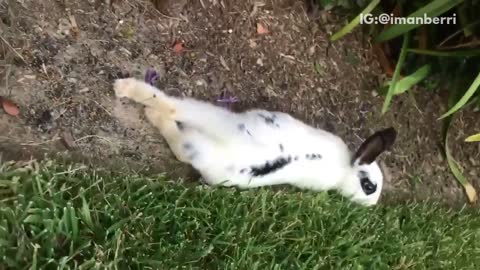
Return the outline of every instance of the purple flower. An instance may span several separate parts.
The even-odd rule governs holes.
[[[153,86],[155,83],[159,78],[159,74],[152,68],[148,68],[145,74],[144,81],[148,83]]]
[[[232,104],[238,102],[239,100],[235,97],[229,94],[227,90],[224,90],[220,95],[219,99],[217,99],[217,102],[221,104],[221,106],[222,106],[228,109],[231,109]]]

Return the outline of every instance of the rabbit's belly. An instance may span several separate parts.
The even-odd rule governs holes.
[[[207,183],[212,185],[235,186],[239,186],[241,187],[249,185],[254,177],[269,175],[281,170],[286,166],[290,165],[293,161],[292,157],[280,156],[262,155],[262,152],[257,150],[254,154],[246,156],[236,152],[236,155],[225,155],[218,157],[204,158],[202,165],[195,168],[200,172]]]
[[[336,176],[331,172],[338,171],[333,168],[337,165],[330,162],[325,162],[320,154],[308,154],[304,155],[288,154],[283,155],[263,157],[259,155],[244,160],[239,156],[235,159],[217,159],[215,163],[211,163],[207,165],[199,170],[206,182],[212,185],[235,186],[243,188],[264,186],[282,184],[290,184],[304,186],[310,186],[312,181],[316,181],[320,177],[330,179],[324,183],[327,187],[336,182]]]

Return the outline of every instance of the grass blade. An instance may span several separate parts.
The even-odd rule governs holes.
[[[130,218],[124,218],[109,227],[106,231],[106,233],[107,235],[113,232],[114,232],[119,229],[128,222],[130,221]]]
[[[472,135],[467,138],[466,138],[465,142],[480,142],[480,133],[477,134],[473,135]]]
[[[479,73],[467,91],[461,99],[448,111],[437,120],[439,120],[451,115],[463,107],[475,93],[479,87],[480,85],[480,73]]]
[[[89,228],[93,230],[94,229],[94,225],[92,219],[89,207],[87,202],[83,194],[83,190],[81,194],[82,203],[81,214],[83,220]]]
[[[78,223],[78,219],[76,215],[75,210],[71,204],[69,203],[67,207],[68,207],[70,221],[72,232],[72,241],[76,242],[78,238],[79,234]]]
[[[407,48],[409,41],[409,37],[408,33],[404,35],[404,36],[402,45],[399,58],[396,65],[392,80],[383,105],[382,110],[382,114],[383,114],[387,111],[394,93],[401,68],[405,60],[407,52]]]
[[[367,14],[371,12],[380,2],[380,0],[372,0],[363,11],[359,14],[349,23],[333,35],[331,36],[330,41],[334,41],[345,35],[353,30],[360,22],[360,14]]]
[[[480,56],[480,49],[457,50],[453,51],[430,50],[417,49],[408,49],[408,53],[409,52],[417,54],[433,56],[446,57],[471,57]]]
[[[453,8],[459,4],[463,2],[463,0],[454,0],[456,1],[448,0],[435,0],[421,8],[412,13],[407,17],[423,17],[425,13],[427,17],[435,17],[440,15]],[[395,24],[385,30],[378,35],[374,40],[376,42],[381,42],[392,39],[420,26],[422,24]]]

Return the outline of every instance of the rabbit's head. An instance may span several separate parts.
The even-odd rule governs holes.
[[[364,205],[373,205],[378,202],[383,185],[383,174],[376,160],[379,155],[390,148],[393,144],[396,138],[397,134],[394,128],[392,127],[379,131],[378,131],[366,139],[360,146],[352,157],[351,162],[352,169],[339,190],[346,196],[351,198],[351,200]]]

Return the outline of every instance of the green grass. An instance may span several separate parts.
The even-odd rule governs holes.
[[[266,188],[245,191],[223,188],[209,188],[163,180],[162,177],[118,176],[102,171],[96,172],[84,167],[69,167],[46,163],[31,162],[21,166],[10,164],[0,165],[0,269],[255,269],[480,269],[480,216],[478,210],[448,210],[434,204],[414,204],[368,208],[352,205],[338,196],[324,193],[285,191],[272,191]]]

